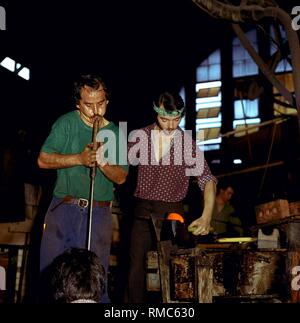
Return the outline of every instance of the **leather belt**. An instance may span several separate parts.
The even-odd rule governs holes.
[[[66,203],[75,204],[82,208],[84,208],[88,207],[89,203],[89,200],[82,198],[77,198],[79,199],[74,198],[71,196],[66,196],[63,198],[63,202]],[[93,206],[106,207],[110,207],[111,203],[111,201],[93,201]]]

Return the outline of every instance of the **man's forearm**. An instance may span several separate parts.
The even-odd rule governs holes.
[[[67,154],[65,155],[57,153],[50,153],[41,152],[38,158],[38,164],[40,168],[47,169],[58,169],[71,167],[81,165],[80,158],[80,154]]]
[[[210,220],[211,219],[215,201],[216,189],[216,185],[214,181],[210,181],[206,183],[204,191],[204,205],[203,216]]]
[[[127,174],[128,174],[121,166],[115,165],[109,165],[107,164],[103,166],[99,166],[99,168],[107,178],[111,180],[113,182],[120,185],[124,183],[126,179]]]
[[[201,216],[195,220],[189,225],[188,230],[194,234],[195,235],[205,235],[209,233],[211,219],[214,206],[215,199],[216,187],[214,181],[210,181],[206,183],[204,190],[204,209]]]

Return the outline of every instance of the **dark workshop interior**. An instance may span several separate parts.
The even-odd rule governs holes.
[[[200,216],[204,206],[203,195],[194,177],[190,178],[188,192],[184,200],[185,224],[178,223],[172,240],[160,241],[157,251],[150,251],[147,261],[147,295],[153,303],[300,303],[300,295],[296,269],[300,264],[300,111],[300,48],[299,44],[300,16],[300,1],[272,0],[155,0],[151,1],[89,0],[82,2],[42,1],[1,1],[0,98],[1,106],[0,167],[0,303],[39,304],[39,256],[44,217],[51,200],[56,178],[56,171],[39,168],[37,162],[40,150],[55,121],[62,115],[74,110],[73,83],[77,75],[94,73],[102,76],[110,92],[110,101],[105,118],[116,123],[127,122],[127,132],[144,127],[154,122],[153,100],[159,93],[168,90],[180,93],[185,103],[186,111],[179,125],[186,130],[190,130],[218,183],[228,182],[235,189],[231,201],[244,232],[240,235],[219,235],[212,229],[207,236],[195,236],[187,231],[187,225]],[[107,288],[112,303],[124,303],[127,285],[130,234],[133,221],[134,191],[137,179],[137,167],[130,166],[125,184],[115,186],[115,198],[112,203],[113,229]]]

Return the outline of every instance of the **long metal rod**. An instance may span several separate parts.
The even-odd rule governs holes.
[[[97,168],[96,161],[95,164],[90,170],[90,197],[88,207],[88,218],[87,239],[87,249],[91,251],[91,241],[92,225],[93,213],[94,189],[94,185],[96,174]],[[93,140],[93,145],[92,150],[96,151],[98,147],[96,139],[97,134],[99,130],[99,124],[101,116],[96,115],[94,120],[93,127],[93,136],[92,134]]]
[[[254,129],[269,125],[270,124],[274,124],[272,123],[279,124],[285,122],[289,119],[289,117],[286,117],[282,118],[277,118],[263,122],[259,124],[250,125],[246,125],[247,127],[240,129],[233,130],[219,136],[220,138],[225,137],[229,137],[229,136],[237,134],[241,132],[245,132],[248,134],[247,132],[252,131],[250,130]]]
[[[241,174],[252,172],[263,169],[268,168],[284,165],[284,161],[278,161],[272,163],[258,166],[252,167],[245,169],[228,173],[224,174],[216,175],[217,178],[221,178],[228,177]]]

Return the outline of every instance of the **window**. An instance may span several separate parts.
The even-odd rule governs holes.
[[[219,80],[221,79],[221,62],[220,49],[219,49],[214,52],[206,59],[201,63],[196,72],[197,74],[196,76],[197,82],[203,82]]]
[[[220,134],[222,119],[221,107],[222,103],[221,84],[221,50],[217,49],[206,59],[200,64],[196,71],[196,107],[196,141],[203,151],[220,149],[220,145],[222,141]],[[247,100],[236,100],[234,103],[234,113],[233,128],[238,130],[236,136],[244,135],[259,130],[254,125],[260,123],[259,112],[259,104],[258,99],[253,101]],[[232,72],[234,78],[248,78],[258,74],[258,67],[241,43],[237,36],[232,42],[233,49],[232,64]],[[256,29],[246,32],[247,37],[256,51],[258,50]]]
[[[220,49],[217,49],[206,59],[198,66],[196,73],[197,73],[196,78],[197,82],[196,87],[196,141],[202,150],[215,150],[220,149],[221,138],[219,138],[222,118],[220,111],[221,103],[221,58],[221,53]]]
[[[291,93],[294,92],[294,86],[293,77],[291,72],[292,68],[287,57],[284,57],[278,64],[275,70],[276,77]],[[289,102],[283,97],[275,87],[273,87],[274,99],[275,99],[274,108],[274,116],[279,117],[277,116],[284,115],[297,115],[297,110],[290,106]],[[286,47],[287,41],[287,36],[285,31],[280,24],[278,30],[279,31],[282,44],[280,46],[278,41],[276,41],[277,37],[275,35],[274,27],[272,26],[270,31],[271,33],[272,41],[270,49],[271,55],[275,54],[279,47]]]
[[[258,112],[258,99],[250,101],[251,100],[236,100],[234,103],[234,118],[236,119],[240,119],[253,118],[258,117],[259,113]]]
[[[252,126],[260,123],[259,113],[258,104],[258,99],[254,100],[236,100],[234,103],[234,114],[233,129],[238,130],[235,134],[236,137],[238,137],[258,131],[260,128]]]
[[[292,67],[287,59],[288,58],[283,58],[278,64],[275,70],[275,73],[279,73],[288,72],[292,71]],[[276,42],[275,37],[276,39],[275,34],[274,28],[272,25],[271,30],[271,34],[272,40],[270,48],[271,55],[273,55],[278,49],[280,45]],[[279,28],[280,36],[282,40],[282,45],[280,46],[284,47],[288,40],[287,41],[287,36],[285,31],[281,25],[279,25]]]
[[[258,67],[253,60],[246,49],[243,46],[240,41],[238,37],[236,37],[233,41],[233,77],[240,77],[254,75],[258,74]],[[248,39],[256,50],[257,51],[258,50],[257,41],[257,37],[256,30],[252,30],[248,32],[247,31],[246,35]]]
[[[280,61],[276,68],[275,72],[278,73],[283,72],[292,71],[292,67],[288,61],[286,60],[288,59],[284,59]]]
[[[291,107],[289,103],[279,92],[275,87],[273,87],[274,99],[275,99],[274,108],[274,115],[277,117],[281,115],[292,115],[297,116],[297,109],[293,107]],[[280,74],[276,76],[279,81],[291,92],[294,92],[294,86],[293,77],[291,72],[287,72],[287,73]]]
[[[200,146],[202,150],[215,150],[220,148],[221,139],[220,136],[220,132],[222,117],[220,110],[221,104],[221,81],[216,81],[212,82],[205,82],[196,84],[196,91],[197,95],[196,102],[196,143]]]

